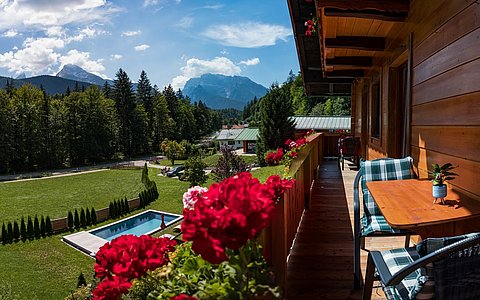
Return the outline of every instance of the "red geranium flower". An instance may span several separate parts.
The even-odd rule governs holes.
[[[170,300],[199,300],[196,297],[187,295],[185,294],[181,294],[170,298]]]
[[[114,276],[112,279],[108,278],[102,281],[96,288],[93,292],[94,300],[117,300],[122,294],[126,294],[132,285],[127,279],[119,276]]]

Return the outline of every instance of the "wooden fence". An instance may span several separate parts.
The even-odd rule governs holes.
[[[262,238],[264,254],[267,260],[272,266],[277,282],[286,293],[287,258],[289,254],[304,210],[309,204],[311,187],[317,176],[318,166],[323,158],[323,134],[318,133],[308,137],[308,145],[300,150],[298,156],[292,162],[289,172],[292,178],[296,180],[292,189],[288,190],[284,195],[283,199],[279,203],[271,221],[262,234]]]
[[[64,231],[68,229],[67,218],[68,217],[64,217],[62,218],[54,219],[50,222],[52,222],[52,227],[54,232],[60,232]],[[109,209],[108,207],[96,210],[97,223],[107,220],[109,217]],[[140,200],[139,197],[128,200],[129,210],[131,211],[139,207],[140,205]]]

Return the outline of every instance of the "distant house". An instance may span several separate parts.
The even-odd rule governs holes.
[[[228,146],[233,148],[236,149],[242,148],[242,142],[240,141],[235,140],[237,137],[244,129],[222,129],[216,138],[216,139],[219,143],[219,146],[222,147]]]
[[[350,132],[351,128],[351,116],[295,116],[291,117],[295,123],[295,136],[297,137],[302,136],[311,129],[313,129],[318,132],[339,133],[346,133]]]
[[[256,144],[258,137],[259,133],[259,129],[257,128],[245,128],[235,139],[235,141],[239,141],[242,143],[243,147],[243,153],[255,153],[256,148]]]

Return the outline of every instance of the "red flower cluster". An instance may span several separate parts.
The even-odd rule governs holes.
[[[181,294],[170,298],[170,300],[199,300],[196,297],[187,295],[185,294]]]
[[[298,150],[309,142],[307,140],[305,137],[303,137],[298,139],[294,141],[293,141],[289,139],[284,144],[288,146],[290,150]]]
[[[313,129],[310,129],[305,135],[304,137],[306,138],[307,137],[317,132]]]
[[[317,31],[317,22],[316,18],[313,18],[308,20],[304,24],[306,28],[307,26],[306,32],[305,30],[305,35],[308,36],[316,35]]]
[[[126,293],[131,286],[130,280],[141,277],[146,274],[147,270],[153,270],[164,265],[169,261],[168,257],[168,253],[174,250],[176,242],[168,238],[155,238],[145,235],[139,237],[132,235],[125,235],[117,238],[106,244],[100,248],[96,256],[95,273],[97,278],[104,278],[94,291],[95,299],[118,299],[119,295]]]
[[[283,154],[283,148],[278,148],[276,152],[269,152],[265,157],[266,164],[270,166],[279,165],[281,160],[282,160]]]
[[[248,240],[254,238],[266,225],[275,207],[276,200],[291,183],[287,180],[282,180],[276,175],[270,176],[266,183],[262,184],[249,173],[241,173],[233,177],[228,178],[220,183],[211,185],[208,191],[201,195],[195,205],[194,209],[184,209],[183,213],[184,217],[181,227],[185,241],[192,241],[192,249],[210,263],[217,264],[227,260],[225,248],[236,250],[245,245]]]

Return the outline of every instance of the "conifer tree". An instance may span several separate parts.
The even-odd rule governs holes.
[[[27,221],[27,234],[28,238],[30,238],[34,237],[34,229],[33,222],[30,216],[28,216]]]
[[[85,278],[82,272],[81,272],[78,278],[77,283],[77,288],[79,288],[83,286],[87,286],[87,283]]]
[[[92,206],[91,211],[91,216],[92,224],[96,224],[97,222],[97,218],[95,209]]]
[[[143,191],[139,193],[139,208],[143,208],[145,204],[144,203],[144,195],[143,197],[144,192]]]
[[[2,236],[1,234],[2,239],[2,243],[4,244],[8,243],[7,232],[6,227],[4,222],[2,225]]]
[[[70,229],[72,229],[74,225],[74,220],[73,215],[71,211],[68,212],[67,221],[67,227]]]
[[[79,214],[77,209],[75,209],[74,214],[74,225],[76,229],[80,228],[80,219]]]
[[[40,219],[40,233],[43,237],[44,236],[47,234],[46,225],[45,219],[43,215],[42,215]]]
[[[34,225],[34,233],[35,237],[39,237],[40,235],[40,225],[39,220],[37,215],[35,215],[34,222],[33,227]]]
[[[53,233],[53,229],[51,220],[49,216],[47,215],[45,222],[46,224],[46,230],[47,234],[51,234]]]
[[[112,95],[112,90],[109,83],[107,82],[109,81],[105,81],[104,86],[103,84],[102,92],[105,98],[110,99]]]
[[[13,226],[11,222],[9,220],[7,227],[7,236],[8,242],[12,242],[14,235],[13,230]]]
[[[18,241],[20,238],[20,231],[19,226],[17,221],[14,221],[13,228],[13,238]]]
[[[86,217],[84,208],[81,208],[80,215],[80,223],[81,227],[86,227]]]
[[[127,214],[130,212],[128,201],[129,200],[125,197],[124,201],[125,211]]]
[[[23,239],[27,239],[28,235],[27,237],[27,231],[25,221],[23,215],[21,219],[20,230],[20,234],[22,238]]]
[[[114,218],[114,206],[112,200],[109,204],[109,218]]]
[[[88,207],[85,212],[86,220],[86,225],[90,225],[92,224],[90,210],[89,212]]]

